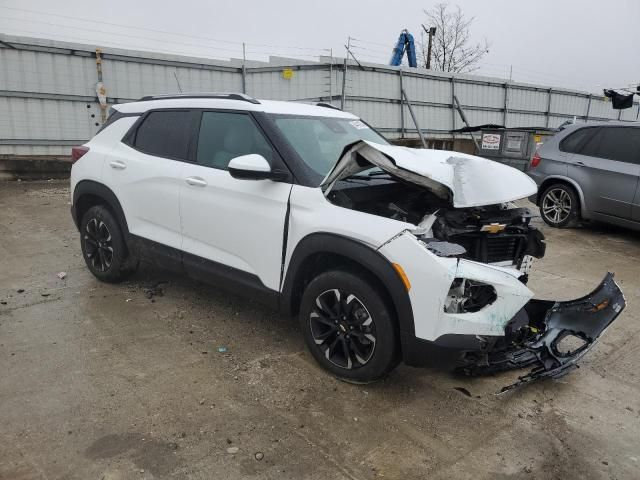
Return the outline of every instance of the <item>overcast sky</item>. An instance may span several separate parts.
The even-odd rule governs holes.
[[[348,35],[354,38],[354,50],[363,60],[387,63],[399,33],[404,27],[419,37],[420,23],[424,21],[423,9],[431,7],[438,1],[396,0],[325,0],[321,1],[297,0],[184,0],[167,2],[147,0],[111,0],[100,2],[88,0],[0,0],[0,32],[135,49],[141,49],[219,58],[241,57],[244,41],[248,58],[265,59],[268,53],[309,59],[333,49],[334,55],[343,55]],[[640,83],[640,0],[460,0],[449,4],[459,5],[467,16],[473,16],[472,35],[478,41],[486,37],[492,46],[481,64],[480,73],[508,78],[511,66],[514,80],[600,92],[603,87],[617,88]]]

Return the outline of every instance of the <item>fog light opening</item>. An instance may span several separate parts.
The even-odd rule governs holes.
[[[587,340],[569,331],[565,331],[557,338],[556,338],[553,344],[553,350],[558,356],[565,357],[574,355],[586,347],[588,344]]]
[[[491,285],[477,281],[461,278],[455,278],[452,283],[443,309],[447,313],[470,313],[477,312],[494,302],[497,298],[495,288]]]

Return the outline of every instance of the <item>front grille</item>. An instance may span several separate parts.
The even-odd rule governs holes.
[[[489,263],[499,262],[509,260],[514,260],[518,251],[518,247],[521,240],[519,237],[511,236],[498,237],[492,236],[486,236],[486,262]]]
[[[451,237],[450,241],[462,245],[468,252],[462,257],[485,263],[493,263],[507,261],[518,264],[520,261],[526,246],[526,235],[520,234],[508,234],[475,233],[471,234],[464,234]]]

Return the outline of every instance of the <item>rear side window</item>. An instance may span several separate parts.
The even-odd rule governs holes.
[[[579,153],[580,148],[585,142],[589,138],[591,138],[598,128],[592,127],[590,128],[583,128],[571,134],[561,141],[559,147],[561,151],[569,153]]]
[[[260,154],[271,164],[274,153],[271,147],[257,126],[248,114],[229,112],[213,112],[209,111],[202,114],[197,151],[197,163],[206,166],[221,169],[226,169],[230,160],[236,157],[249,154]]]
[[[584,145],[580,153],[584,155],[629,163],[640,164],[640,129],[629,127],[602,127],[596,135]]]
[[[156,111],[148,114],[137,129],[133,143],[134,148],[148,154],[168,158],[182,160],[187,160],[189,139],[190,139],[190,111]]]

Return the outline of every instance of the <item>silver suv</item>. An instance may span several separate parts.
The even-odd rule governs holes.
[[[538,194],[532,200],[539,206],[542,218],[549,225],[555,227],[569,227],[580,219],[601,221],[640,230],[640,122],[596,122],[572,125],[564,129],[542,145],[532,159],[528,173],[539,186]]]

